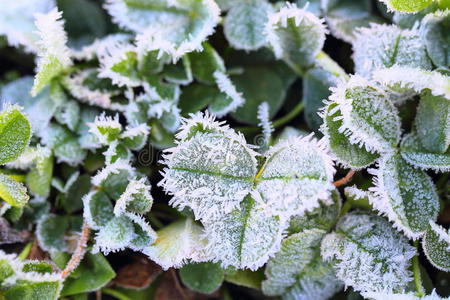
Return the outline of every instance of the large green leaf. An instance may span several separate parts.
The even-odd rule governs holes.
[[[21,108],[17,106],[8,106],[6,109],[0,112],[0,166],[17,158],[25,149],[28,145],[31,137],[31,126],[28,120],[21,112]]]

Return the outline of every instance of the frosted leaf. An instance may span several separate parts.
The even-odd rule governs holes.
[[[286,221],[277,216],[268,216],[264,210],[256,207],[256,203],[251,196],[247,196],[238,208],[227,214],[215,219],[210,219],[203,222],[208,243],[207,249],[214,261],[221,262],[222,267],[232,266],[241,269],[247,268],[253,270],[257,269],[266,263],[268,259],[272,256],[279,250],[284,231],[287,226]]]
[[[55,114],[55,118],[60,124],[65,125],[72,131],[75,131],[78,125],[80,114],[80,107],[77,101],[71,100],[69,100],[69,101],[59,106]]]
[[[114,20],[120,27],[131,30],[139,34],[137,38],[137,44],[147,43],[152,44],[162,52],[168,53],[173,59],[177,59],[186,53],[197,50],[201,50],[201,44],[207,37],[213,33],[215,27],[219,20],[220,10],[213,0],[203,0],[199,1],[163,0],[158,1],[154,0],[147,1],[137,0],[108,0],[105,7]]]
[[[4,110],[0,111],[0,166],[14,160],[20,156],[29,144],[31,136],[31,125],[27,118],[21,113],[21,107],[14,105],[8,105]]]
[[[262,282],[262,290],[265,295],[270,296],[278,296],[283,294],[299,280],[304,279],[301,277],[308,277],[308,274],[303,274],[305,269],[311,264],[315,264],[317,260],[321,260],[320,255],[320,243],[326,232],[319,229],[309,229],[302,232],[294,234],[283,240],[280,250],[276,253],[274,257],[269,260],[265,269],[265,275],[266,279]]]
[[[334,108],[340,110],[342,117],[334,120],[342,120],[342,125],[338,130],[347,136],[351,144],[355,144],[359,146],[363,146],[370,152],[392,152],[395,148],[400,140],[401,128],[397,109],[390,100],[386,92],[381,89],[371,82],[357,75],[351,77],[349,81],[341,84],[336,88],[332,88],[333,93],[329,99],[339,105]]]
[[[408,164],[399,154],[384,156],[379,162],[379,170],[372,169],[371,173],[376,176],[374,180],[375,187],[369,188],[370,191],[375,193],[374,197],[369,198],[373,206],[381,213],[387,216],[390,221],[394,223],[394,227],[404,232],[406,236],[412,239],[416,239],[423,235],[428,225],[429,221],[435,221],[439,212],[439,198],[434,184],[429,176],[424,172]]]
[[[138,180],[134,179],[129,182],[126,189],[119,198],[116,202],[114,209],[114,215],[119,216],[127,212],[131,212],[140,214],[144,214],[150,211],[151,207],[153,203],[153,199],[150,193],[151,186],[146,183],[145,179]]]
[[[36,151],[34,162],[35,160],[35,165],[26,176],[26,183],[29,189],[31,194],[45,198],[49,196],[50,192],[51,183],[53,174],[53,156],[50,149],[38,147],[35,151]]]
[[[180,126],[181,122],[181,115],[180,110],[175,104],[171,104],[169,110],[163,112],[163,113],[159,121],[164,128],[171,133],[176,131]]]
[[[358,145],[350,143],[349,139],[344,133],[340,132],[340,128],[343,126],[342,115],[337,104],[335,103],[329,103],[327,107],[322,111],[324,122],[320,129],[324,135],[330,150],[335,159],[345,168],[350,168],[358,170],[366,167],[374,163],[379,158],[379,154],[368,152],[365,148]]]
[[[27,195],[27,190],[23,184],[14,180],[10,177],[4,174],[0,174],[0,198],[2,199],[11,205],[15,207],[22,207],[28,202],[29,198],[28,193]]]
[[[423,9],[430,5],[433,1],[434,0],[416,0],[412,1],[408,0],[380,0],[384,3],[385,3],[390,11],[398,11],[406,13],[414,13]]]
[[[326,22],[330,29],[332,35],[337,37],[349,43],[353,42],[355,38],[355,32],[357,28],[364,27],[368,27],[370,23],[378,23],[383,21],[373,14],[371,1],[365,0],[356,1],[348,0],[321,0],[321,7],[324,13]]]
[[[379,292],[380,293],[373,292],[369,292],[361,294],[366,298],[374,300],[383,300],[387,299],[392,300],[447,300],[450,298],[442,298],[433,290],[431,294],[420,297],[416,296],[415,294],[411,292],[407,293],[394,293],[396,294],[389,293],[385,293]]]
[[[68,216],[61,216],[50,214],[40,219],[37,224],[36,231],[36,236],[39,243],[40,248],[47,252],[54,251],[68,251],[68,244],[65,238],[66,232],[69,228],[70,224],[70,220]]]
[[[83,197],[83,205],[84,207],[83,216],[90,228],[97,230],[103,226],[110,220],[113,215],[113,207],[109,198],[104,192],[100,191],[91,191]]]
[[[432,66],[427,54],[426,49],[419,34],[418,30],[401,29],[394,25],[383,25],[373,24],[368,28],[362,28],[357,31],[353,45],[354,52],[353,57],[355,64],[355,71],[362,76],[369,78],[375,70],[397,66],[403,66],[426,69],[431,69]]]
[[[192,219],[183,219],[175,222],[157,232],[157,239],[153,244],[143,249],[143,253],[147,255],[165,270],[172,268],[179,268],[189,261],[200,262],[207,261],[208,259],[205,252],[206,241],[203,230],[200,226],[194,223]]]
[[[109,34],[100,38],[96,38],[91,44],[85,45],[79,49],[71,49],[73,57],[79,60],[91,60],[96,59],[98,55],[102,53],[110,46],[114,44],[121,43],[129,43],[132,36],[126,33],[112,33],[114,34]]]
[[[373,78],[377,81],[391,89],[393,92],[402,93],[409,93],[414,92],[417,94],[421,93],[424,89],[429,89],[434,96],[443,96],[448,99],[450,99],[450,77],[442,74],[436,71],[427,71],[416,68],[395,66],[390,68],[378,70],[374,72]]]
[[[128,184],[131,179],[135,178],[136,173],[135,169],[131,167],[130,163],[121,159],[117,159],[113,164],[108,165],[96,174],[91,180],[93,185],[100,187],[113,199],[118,199],[125,190]]]
[[[433,13],[427,14],[423,19],[421,23],[420,30],[420,35],[426,46],[428,54],[435,65],[441,67],[447,67],[450,63],[450,51],[446,45],[449,41],[448,42],[448,37],[450,30],[449,22],[450,18],[450,10],[446,9],[448,10],[443,11],[439,10]]]
[[[143,147],[145,146],[150,131],[150,127],[146,124],[144,123],[136,126],[130,127],[126,126],[128,127],[121,133],[120,138],[127,147],[133,150],[139,150]]]
[[[6,164],[6,168],[25,170],[29,169],[33,166],[34,166],[37,161],[42,159],[51,155],[50,149],[37,145],[37,147],[30,147],[26,148],[22,154],[15,160]]]
[[[300,9],[293,5],[287,3],[286,6],[282,7],[279,12],[269,15],[269,20],[267,23],[265,32],[269,45],[272,47],[276,57],[281,58],[293,69],[302,73],[302,70],[309,67],[314,64],[315,58],[322,48],[325,40],[325,35],[327,32],[322,20],[319,19],[314,15],[306,10]]]
[[[231,7],[224,20],[224,34],[230,44],[233,48],[249,51],[252,50],[256,50],[262,47],[266,44],[266,39],[264,33],[265,25],[268,20],[268,14],[273,12],[272,5],[266,0],[245,0],[237,3]]]
[[[232,130],[211,118],[199,114],[191,116],[190,120],[185,120],[181,130],[177,135],[178,143],[176,147],[166,150],[163,163],[168,166],[163,172],[164,179],[159,183],[169,195],[173,195],[170,204],[179,208],[190,207],[193,211],[197,219],[207,219],[220,216],[231,211],[237,207],[253,186],[253,178],[256,173],[256,164],[255,153],[247,145],[243,137]],[[190,140],[182,140],[190,137]]]
[[[409,163],[416,167],[423,169],[429,169],[433,170],[437,172],[450,172],[450,150],[444,153],[433,153],[426,150],[422,145],[418,137],[414,134],[409,134],[403,138],[401,146],[401,154],[403,158]]]
[[[393,229],[388,221],[380,217],[362,212],[356,211],[345,215],[338,224],[334,233],[329,234],[322,239],[321,254],[324,260],[331,262],[336,272],[336,276],[343,281],[346,286],[350,286],[357,291],[364,292],[403,292],[412,278],[412,273],[409,269],[411,258],[416,255],[415,248],[409,245],[407,239]]]
[[[119,121],[119,117],[117,113],[114,117],[107,116],[103,113],[96,117],[94,122],[87,125],[90,127],[90,132],[95,135],[102,144],[106,145],[119,138],[119,136],[122,131],[122,126]]]
[[[47,85],[64,70],[72,65],[71,54],[70,50],[67,46],[67,35],[64,29],[64,22],[62,19],[62,13],[55,8],[45,14],[38,13],[35,15],[36,19],[35,24],[38,30],[37,33],[40,39],[38,42],[38,49],[37,53],[39,57],[37,64],[37,72],[31,94],[35,96]]]
[[[274,130],[273,126],[270,120],[269,106],[267,102],[262,102],[258,107],[258,118],[260,122],[258,125],[259,125],[262,130],[263,139],[264,139],[262,144],[260,147],[264,150],[269,146],[271,135]]]
[[[130,150],[126,146],[121,143],[118,142],[118,141],[114,141],[109,144],[107,149],[106,151],[102,153],[105,158],[105,164],[108,165],[113,163],[120,159],[120,160],[127,161],[131,161],[133,155]]]
[[[422,241],[422,246],[425,254],[428,259],[436,268],[445,272],[450,272],[450,233],[445,229],[441,226],[431,221],[430,224],[426,232]]]
[[[168,82],[176,84],[184,85],[188,85],[193,81],[193,77],[191,63],[189,56],[185,55],[182,59],[175,64],[170,66],[170,64],[165,67],[164,73],[164,77]],[[159,61],[161,60],[156,60]]]
[[[450,100],[441,96],[433,96],[429,90],[422,92],[417,110],[415,122],[417,133],[423,147],[431,152],[440,153],[446,152],[450,144]]]
[[[330,198],[322,202],[318,208],[316,208],[310,212],[308,212],[303,215],[295,215],[290,218],[289,227],[287,231],[289,235],[310,229],[319,229],[323,230],[327,232],[331,230],[335,225],[340,213],[342,205],[342,200],[340,195],[338,191],[334,190],[331,194]]]
[[[259,192],[259,197],[253,193],[258,206],[264,209],[268,215],[283,215],[288,217],[296,214],[300,215],[319,207],[319,200],[325,200],[329,198],[330,192],[334,187],[332,182],[335,171],[332,161],[327,154],[323,144],[313,139],[310,136],[302,138],[294,138],[279,143],[275,146],[271,147],[266,154],[267,159],[261,171],[258,173],[256,191]]]
[[[131,220],[125,216],[115,217],[110,216],[109,221],[101,227],[96,235],[95,240],[95,244],[93,249],[93,253],[96,253],[100,251],[106,255],[112,252],[120,251],[127,247],[130,243],[135,237],[134,228],[133,224]]]
[[[92,107],[83,107],[80,114],[80,120],[79,124],[77,128],[78,139],[78,143],[82,149],[86,149],[92,151],[101,147],[101,145],[96,136],[89,132],[90,128],[89,128],[88,124],[94,122],[96,117],[100,114],[100,111]]]
[[[237,91],[235,86],[228,76],[228,75],[220,71],[214,71],[213,75],[216,81],[216,83],[221,92],[222,92],[227,96],[225,99],[221,98],[215,98],[221,101],[214,101],[209,105],[208,110],[215,115],[220,118],[231,112],[233,112],[240,106],[244,105],[245,101],[241,93]]]
[[[213,74],[217,71],[224,73],[226,72],[224,62],[217,52],[209,43],[205,42],[203,45],[203,50],[200,52],[193,52],[188,54],[191,62],[193,75],[196,80],[202,83],[209,84],[215,84],[216,80]]]

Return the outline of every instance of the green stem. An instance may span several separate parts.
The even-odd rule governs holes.
[[[280,127],[284,125],[294,119],[299,114],[303,111],[305,105],[303,101],[301,101],[295,106],[293,110],[283,117],[273,122],[273,127],[276,128]]]
[[[412,263],[414,279],[415,284],[416,288],[416,293],[414,294],[418,297],[422,297],[426,295],[425,294],[424,288],[422,283],[421,274],[418,255],[417,255],[412,258]],[[416,246],[417,252],[419,249],[419,241],[418,240],[414,241],[414,243],[415,248]]]
[[[351,202],[347,200],[342,207],[342,209],[341,209],[339,217],[341,217],[348,213],[352,207],[352,206]]]
[[[120,300],[133,300],[130,298],[126,295],[122,293],[112,289],[108,288],[104,288],[103,290],[102,288],[102,293],[112,296]]]
[[[18,258],[21,260],[25,260],[27,258],[31,251],[33,244],[33,242],[29,242],[23,249],[19,255]]]

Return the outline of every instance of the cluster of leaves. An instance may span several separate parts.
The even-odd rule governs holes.
[[[261,0],[20,0],[0,9],[0,55],[13,62],[12,71],[2,70],[0,128],[0,240],[0,299],[87,299],[92,291],[121,299],[146,299],[201,298],[203,294],[228,299],[241,291],[247,297],[276,296],[285,299],[442,299],[450,294],[445,285],[450,269],[449,196],[450,178],[450,4],[448,0],[317,0],[288,2]],[[34,70],[27,60],[36,56],[35,78],[28,75]],[[355,185],[342,188],[353,177]],[[349,170],[344,179],[333,181]],[[235,285],[250,288],[236,291]],[[353,61],[348,60],[350,44]]]

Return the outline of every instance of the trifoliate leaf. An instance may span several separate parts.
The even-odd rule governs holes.
[[[426,46],[428,54],[433,62],[436,66],[445,67],[450,64],[450,51],[447,46],[450,42],[449,38],[450,28],[450,10],[446,10],[444,11],[439,11],[426,15],[424,19],[422,20],[420,30],[420,34]]]
[[[445,229],[441,226],[431,221],[430,224],[426,232],[422,241],[422,245],[425,254],[428,259],[436,268],[445,272],[450,272],[450,233]]]
[[[269,15],[269,20],[266,26],[266,32],[268,43],[272,48],[277,58],[281,58],[293,69],[302,74],[303,70],[309,68],[314,64],[315,58],[324,45],[326,30],[323,22],[311,13],[305,10],[298,8],[294,5],[287,4],[286,6],[281,8],[279,12]]]
[[[266,279],[262,283],[262,290],[265,295],[272,296],[280,296],[287,292],[287,290],[299,281],[308,280],[308,274],[303,271],[310,265],[314,265],[321,260],[320,253],[320,243],[326,232],[319,229],[310,229],[290,236],[282,242],[280,251],[276,253],[274,257],[270,259],[266,267],[265,272]],[[338,288],[341,288],[339,283]]]
[[[422,169],[429,169],[433,170],[437,172],[450,172],[450,150],[444,153],[435,153],[427,151],[422,145],[417,135],[413,134],[409,134],[403,138],[401,146],[401,154],[404,159],[413,166],[418,167]]]
[[[371,1],[365,0],[358,1],[346,0],[321,0],[321,7],[324,13],[325,19],[333,35],[349,43],[353,42],[355,38],[355,29],[362,27],[368,27],[370,23],[378,23],[383,21],[374,14],[373,14]]]
[[[126,161],[119,159],[117,161],[107,166],[96,174],[92,179],[92,184],[98,187],[101,187],[103,191],[104,191],[113,199],[118,199],[122,194],[125,190],[130,180],[135,177],[136,172],[134,168]]]
[[[387,5],[388,9],[394,11],[398,11],[408,13],[413,13],[421,10],[425,8],[430,5],[433,1],[434,0],[380,0],[383,2]]]
[[[450,144],[450,100],[441,96],[433,96],[429,90],[422,92],[420,102],[417,111],[415,123],[417,131],[417,134],[424,148],[431,152],[440,153],[446,152]]]
[[[110,252],[114,252],[122,250],[130,244],[130,243],[135,237],[133,222],[125,216],[113,217],[109,216],[109,221],[101,227],[96,235],[95,241],[96,241],[93,249],[93,253],[102,252],[106,255]]]
[[[429,176],[424,172],[408,164],[399,154],[383,156],[379,163],[379,169],[370,171],[375,175],[374,181],[375,187],[368,189],[376,194],[374,197],[369,198],[373,206],[381,213],[387,216],[397,229],[403,231],[406,236],[413,239],[416,239],[424,234],[430,221],[435,221],[439,212],[439,199],[434,184]]]
[[[233,48],[250,51],[251,50],[256,50],[262,47],[266,44],[266,40],[264,32],[265,26],[268,20],[268,14],[273,12],[272,5],[266,0],[246,0],[235,3],[237,5],[232,6],[225,18],[224,23],[224,33],[228,41]]]
[[[333,154],[338,162],[343,166],[347,168],[358,169],[364,168],[374,163],[379,158],[379,154],[369,152],[363,147],[350,143],[349,138],[339,130],[343,127],[342,115],[337,104],[335,103],[330,103],[325,109],[323,113],[324,124],[322,125],[321,130],[324,135],[332,154]]]
[[[67,40],[67,35],[64,29],[64,22],[61,18],[63,14],[55,8],[54,9],[45,14],[38,13],[35,15],[36,19],[35,24],[38,30],[37,33],[40,39],[38,42],[39,47],[38,52],[39,58],[37,64],[37,72],[31,94],[35,96],[56,77],[60,75],[63,71],[72,65],[70,49],[66,46]]]
[[[355,75],[347,83],[342,83],[336,88],[332,88],[333,94],[328,98],[339,105],[335,108],[340,110],[342,117],[333,120],[337,121],[342,120],[342,125],[339,129],[340,132],[347,136],[351,144],[355,144],[359,146],[363,146],[370,152],[376,151],[381,152],[392,152],[399,142],[401,133],[400,122],[397,109],[390,100],[386,92],[377,87],[374,83],[366,80],[359,76]]]
[[[129,182],[127,187],[124,192],[116,202],[114,209],[114,215],[119,216],[126,212],[130,212],[139,214],[143,214],[147,213],[150,209],[153,203],[153,199],[150,193],[151,186],[146,183],[145,179],[136,180],[134,179]]]
[[[203,50],[199,52],[192,52],[188,54],[191,63],[193,76],[199,82],[212,85],[215,84],[216,80],[213,74],[217,71],[224,72],[226,71],[225,66],[223,60],[216,51],[209,43],[206,42],[202,44]]]
[[[329,234],[322,239],[321,254],[325,261],[330,261],[336,271],[336,275],[347,286],[351,286],[354,290],[364,292],[403,292],[412,278],[412,274],[409,270],[411,258],[417,254],[415,250],[401,234],[395,231],[387,220],[377,216],[358,211],[347,214],[341,219],[336,228],[336,232]]]
[[[143,249],[143,253],[147,255],[164,269],[166,270],[171,267],[179,268],[188,261],[201,262],[208,260],[205,251],[206,240],[205,239],[203,230],[200,226],[195,224],[192,219],[185,219],[173,223],[157,232],[157,238],[154,244]]]
[[[191,263],[184,266],[179,270],[180,278],[183,284],[192,290],[197,291],[204,294],[210,294],[220,288],[224,279],[224,271],[218,263],[205,262],[203,263]]]
[[[180,140],[176,147],[167,150],[163,162],[168,166],[164,171],[164,177],[160,184],[167,193],[174,196],[169,203],[179,208],[190,207],[197,218],[204,219],[220,216],[231,211],[237,207],[253,186],[253,178],[256,173],[256,164],[255,153],[247,145],[243,137],[232,130],[206,115],[192,115],[190,120],[186,120],[177,136]]]
[[[369,78],[375,70],[397,66],[404,66],[425,69],[431,69],[431,63],[426,52],[426,49],[419,34],[418,30],[403,30],[394,25],[384,25],[372,24],[370,28],[362,28],[357,31],[355,40],[353,44],[355,67],[356,74]]]
[[[37,238],[40,246],[44,251],[67,251],[68,247],[67,241],[65,239],[66,231],[69,229],[70,223],[69,217],[65,216],[53,215],[48,215],[39,220],[36,231]]]
[[[215,219],[210,219],[203,222],[208,243],[207,251],[214,261],[221,262],[222,267],[233,266],[240,269],[247,268],[253,270],[257,269],[266,263],[268,259],[276,253],[279,249],[284,230],[287,226],[286,222],[278,216],[268,216],[263,209],[256,207],[256,202],[251,196],[247,196],[238,208],[223,216]]]
[[[49,196],[51,184],[53,173],[53,157],[51,153],[48,149],[42,149],[38,150],[37,158],[35,158],[36,164],[26,176],[26,183],[30,191],[33,195],[40,196],[45,198]]]
[[[83,216],[90,228],[97,230],[106,224],[111,218],[114,214],[113,211],[113,207],[111,201],[105,193],[101,191],[92,191],[83,197],[84,211]]]
[[[31,126],[28,120],[21,112],[21,107],[12,105],[7,107],[0,112],[0,165],[10,162],[19,157],[28,145],[31,137]]]
[[[324,149],[323,144],[308,136],[304,138],[296,138],[281,142],[269,149],[266,154],[267,160],[256,178],[257,185],[256,190],[260,194],[252,193],[257,203],[257,207],[261,207],[265,210],[267,215],[282,215],[291,216],[296,214],[301,215],[308,211],[311,211],[319,206],[319,200],[326,200],[330,195],[330,191],[334,188],[332,182],[335,171],[331,160]]]
[[[201,49],[201,44],[209,35],[213,33],[215,27],[219,20],[220,9],[214,1],[210,0],[192,1],[194,0],[184,1],[177,0],[173,1],[162,0],[162,1],[150,0],[152,1],[134,0],[108,0],[105,7],[113,19],[113,21],[123,28],[131,30],[139,34],[137,38],[137,45],[141,48],[147,48],[145,45],[169,54],[173,59],[177,59],[186,53]]]
[[[448,99],[450,99],[450,77],[442,74],[436,71],[427,71],[416,68],[395,66],[390,68],[375,71],[373,76],[375,80],[388,87],[395,93],[410,93],[420,94],[425,89],[429,89],[434,96],[443,96]],[[408,77],[404,75],[408,73]]]
[[[14,180],[10,177],[4,174],[0,174],[0,198],[2,199],[14,207],[22,207],[28,202],[29,198],[26,187],[21,183]]]

